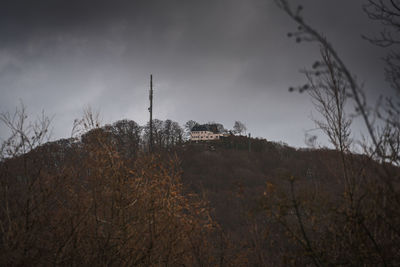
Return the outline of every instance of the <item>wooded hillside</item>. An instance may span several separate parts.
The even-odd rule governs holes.
[[[251,139],[253,151],[248,151],[248,138],[240,137],[205,143],[184,143],[159,150],[154,154],[126,149],[136,146],[128,141],[124,143],[114,142],[125,138],[123,134],[113,135],[101,129],[95,129],[82,136],[82,141],[62,140],[41,145],[28,153],[2,161],[0,170],[2,207],[1,213],[2,229],[1,265],[8,265],[32,263],[40,265],[68,265],[83,264],[110,265],[221,265],[235,266],[242,265],[268,265],[305,264],[309,263],[303,248],[291,240],[299,237],[296,218],[301,218],[304,226],[316,242],[332,242],[332,234],[340,234],[337,229],[330,229],[338,214],[332,212],[332,207],[339,207],[346,189],[340,178],[340,153],[332,150],[297,150],[286,145],[259,139]],[[347,155],[363,173],[366,189],[375,191],[374,177],[367,174],[381,167],[371,159],[358,155]],[[290,201],[292,188],[301,213],[297,217]],[[398,168],[389,167],[395,176],[399,174]],[[368,244],[368,240],[356,240]],[[345,251],[337,250],[338,256]]]

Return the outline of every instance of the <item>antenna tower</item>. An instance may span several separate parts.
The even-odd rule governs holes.
[[[149,96],[150,106],[148,110],[149,110],[150,114],[150,122],[149,120],[150,125],[149,125],[150,130],[149,145],[149,151],[152,152],[153,152],[153,121],[152,117],[153,109],[153,84],[152,73],[150,76],[150,89]]]

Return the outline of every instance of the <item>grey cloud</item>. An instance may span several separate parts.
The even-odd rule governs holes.
[[[33,113],[43,108],[49,113],[56,115],[54,122],[55,137],[64,137],[68,135],[73,119],[78,116],[83,105],[90,104],[101,109],[105,123],[126,117],[144,124],[147,118],[147,91],[149,74],[154,73],[156,87],[155,104],[156,116],[162,119],[170,118],[183,123],[191,118],[203,122],[212,120],[224,123],[226,127],[232,127],[234,120],[239,119],[244,121],[254,136],[261,136],[299,146],[303,145],[304,130],[313,126],[308,117],[312,108],[306,96],[287,93],[287,88],[305,80],[297,70],[311,64],[318,56],[318,48],[311,44],[299,45],[286,37],[287,32],[295,29],[295,25],[270,1],[260,0],[216,0],[212,1],[176,0],[169,1],[155,0],[130,1],[126,0],[44,0],[38,1],[15,0],[2,2],[0,13],[0,89],[3,96],[0,101],[2,111],[11,110],[21,97]],[[379,59],[383,52],[360,39],[360,33],[379,30],[379,25],[372,24],[361,11],[361,1],[300,1],[305,7],[305,16],[316,28],[325,33],[350,65],[372,88],[383,85],[382,63]]]

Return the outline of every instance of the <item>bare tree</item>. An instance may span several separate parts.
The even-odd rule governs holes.
[[[172,122],[171,128],[172,134],[173,139],[172,142],[174,145],[182,143],[184,134],[184,132],[180,125],[176,122]]]
[[[164,122],[161,120],[157,119],[153,119],[152,126],[153,135],[153,139],[154,149],[158,148],[159,149],[163,148],[164,146],[165,138],[164,140],[163,128]],[[148,144],[150,137],[150,124],[149,122],[144,126],[143,141],[144,143]]]
[[[34,257],[42,252],[35,247],[39,241],[38,234],[43,227],[39,224],[46,218],[44,208],[47,203],[48,197],[54,191],[48,187],[42,176],[42,169],[45,164],[42,160],[42,155],[39,151],[42,145],[50,139],[50,128],[51,119],[46,116],[43,111],[39,117],[33,121],[29,120],[25,105],[21,102],[13,114],[7,113],[0,114],[0,120],[10,130],[10,136],[2,143],[0,159],[0,234],[1,238],[0,247],[0,265],[9,265],[6,257],[15,259],[20,264],[10,264],[13,265],[24,265],[29,264],[27,260],[30,257]],[[36,194],[37,190],[42,190],[43,193],[40,197]],[[29,249],[31,253],[26,253]]]
[[[307,147],[313,149],[315,149],[317,146],[317,141],[318,137],[317,135],[311,134],[307,132],[305,134],[305,140],[304,140]]]
[[[172,120],[168,119],[163,122],[163,126],[162,133],[165,145],[167,148],[171,146],[173,142],[172,129]]]
[[[388,52],[384,59],[386,63],[385,72],[386,79],[389,83],[396,93],[396,98],[388,97],[381,97],[385,100],[378,104],[379,110],[377,116],[385,122],[386,126],[381,129],[380,135],[386,136],[385,140],[382,140],[383,147],[381,149],[385,156],[385,160],[399,163],[399,149],[400,109],[400,55],[399,51],[400,41],[400,2],[395,0],[386,1],[378,0],[367,0],[367,3],[363,6],[364,10],[370,19],[381,23],[384,28],[380,33],[380,35],[372,37],[363,35],[363,38],[378,46],[388,50]]]
[[[244,133],[245,134],[247,129],[244,123],[243,123],[239,121],[235,121],[233,128],[233,132],[236,134],[242,135],[240,134]]]
[[[93,129],[95,129],[101,127],[101,124],[100,111],[96,110],[93,110],[91,106],[87,105],[85,108],[84,106],[82,118],[78,119],[75,119],[73,123],[73,127],[71,133],[71,137],[78,137],[87,132]]]
[[[16,108],[15,112],[12,114],[8,112],[2,113],[0,115],[0,120],[10,132],[10,136],[3,141],[1,145],[1,149],[0,160],[9,157],[14,157],[28,152],[46,142],[50,139],[51,135],[50,125],[51,119],[42,111],[41,115],[34,121],[29,120],[25,105],[21,100],[20,106]]]
[[[121,150],[123,155],[128,156],[132,156],[137,154],[139,150],[140,140],[142,131],[142,127],[134,121],[124,119],[126,120],[120,120],[114,123],[110,128],[114,138],[116,139],[118,149]]]
[[[303,263],[311,263],[316,266],[335,265],[370,265],[393,266],[400,260],[398,254],[400,239],[399,230],[400,214],[392,211],[400,209],[399,178],[399,170],[394,166],[399,165],[399,126],[392,120],[393,106],[389,101],[380,108],[387,111],[386,116],[380,115],[380,123],[375,120],[376,115],[371,112],[363,89],[326,37],[307,24],[302,15],[302,6],[293,9],[287,0],[277,0],[276,2],[298,25],[298,30],[287,35],[295,38],[297,42],[318,42],[322,59],[314,63],[311,69],[304,70],[307,80],[305,85],[289,89],[309,93],[317,110],[322,116],[322,120],[315,120],[316,124],[328,136],[336,151],[340,165],[332,174],[332,179],[338,179],[339,183],[344,185],[342,194],[336,195],[328,190],[303,193],[296,185],[297,178],[289,176],[290,187],[286,193],[275,194],[271,193],[267,198],[278,209],[270,208],[271,216],[282,225],[286,232],[304,252]],[[350,127],[351,121],[345,112],[345,104],[353,104],[357,114],[366,125],[369,142],[358,141],[362,144],[365,153],[363,157],[353,154],[351,150]],[[382,7],[389,7],[381,1],[368,1]],[[398,12],[396,1],[392,1],[391,11]],[[384,32],[381,39],[386,43],[389,38]],[[325,202],[321,199],[335,199],[331,202]]]
[[[319,128],[327,135],[331,143],[338,150],[346,153],[349,152],[351,143],[350,136],[350,131],[351,121],[345,113],[346,94],[346,90],[348,90],[348,84],[344,78],[340,74],[340,70],[333,62],[330,52],[325,49],[320,51],[322,60],[318,63],[318,71],[304,71],[309,84],[307,91],[311,97],[315,108],[322,116],[323,120],[314,119],[314,121]]]
[[[190,120],[186,122],[184,126],[185,138],[185,139],[189,139],[190,138],[190,134],[192,129],[195,125],[199,125],[198,124],[197,122],[193,120]]]
[[[363,7],[365,12],[370,19],[380,22],[384,27],[378,36],[371,37],[363,35],[363,38],[378,46],[391,49],[385,58],[386,64],[385,72],[386,78],[393,88],[395,88],[399,94],[400,92],[400,52],[399,54],[400,36],[399,30],[400,24],[400,2],[397,0],[384,1],[380,0],[367,0],[367,3]]]
[[[342,59],[325,36],[317,31],[305,22],[301,14],[303,7],[299,5],[296,9],[292,9],[287,0],[276,0],[276,2],[293,20],[299,24],[297,31],[288,33],[288,37],[294,37],[298,43],[303,42],[317,42],[320,46],[321,51],[326,51],[323,53],[329,53],[333,65],[338,70],[337,75],[343,76],[340,79],[347,83],[346,97],[354,102],[356,116],[360,116],[364,123],[368,133],[368,136],[371,140],[372,146],[367,149],[369,150],[381,160],[394,157],[393,151],[385,145],[387,143],[380,140],[385,134],[384,133],[387,129],[382,130],[374,123],[373,114],[371,114],[371,108],[369,108],[365,94],[361,85],[357,81]],[[308,74],[318,75],[324,71],[325,65],[317,60],[313,65],[313,72],[309,71]],[[309,83],[296,88],[289,88],[290,91],[297,90],[300,92],[306,91],[310,87]],[[391,110],[387,113],[392,114],[395,112],[392,108],[392,104],[388,103],[384,109]],[[399,125],[394,125],[393,118],[389,121],[396,129]],[[388,120],[385,117],[383,121]],[[389,125],[389,128],[395,129]],[[388,148],[390,152],[387,155]]]
[[[221,133],[225,133],[226,131],[226,130],[223,125],[223,124],[213,121],[209,122],[207,124],[210,130],[214,132]]]

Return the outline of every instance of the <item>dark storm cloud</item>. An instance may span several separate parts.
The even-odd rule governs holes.
[[[55,114],[54,124],[56,137],[67,137],[73,119],[80,115],[81,108],[87,103],[100,108],[105,122],[111,122],[125,117],[144,123],[147,118],[147,91],[149,74],[154,73],[156,86],[155,105],[156,116],[163,119],[170,118],[181,123],[193,119],[203,122],[214,120],[219,121],[229,127],[238,119],[244,121],[253,134],[275,140],[283,140],[294,145],[303,145],[303,131],[313,127],[308,118],[311,108],[307,97],[287,93],[287,87],[304,81],[298,70],[312,63],[318,56],[318,48],[312,45],[297,45],[285,36],[288,31],[295,29],[295,25],[270,1],[262,0],[169,1],[46,0],[36,1],[24,0],[2,1],[0,12],[0,69],[1,111],[10,110],[21,97],[33,113],[43,108],[50,114]],[[309,1],[298,1],[305,5],[305,17],[328,36],[361,80],[366,80],[371,88],[382,87],[382,65],[380,61],[381,51],[361,40],[360,33],[377,31],[378,27],[368,20],[361,10],[362,1]]]

